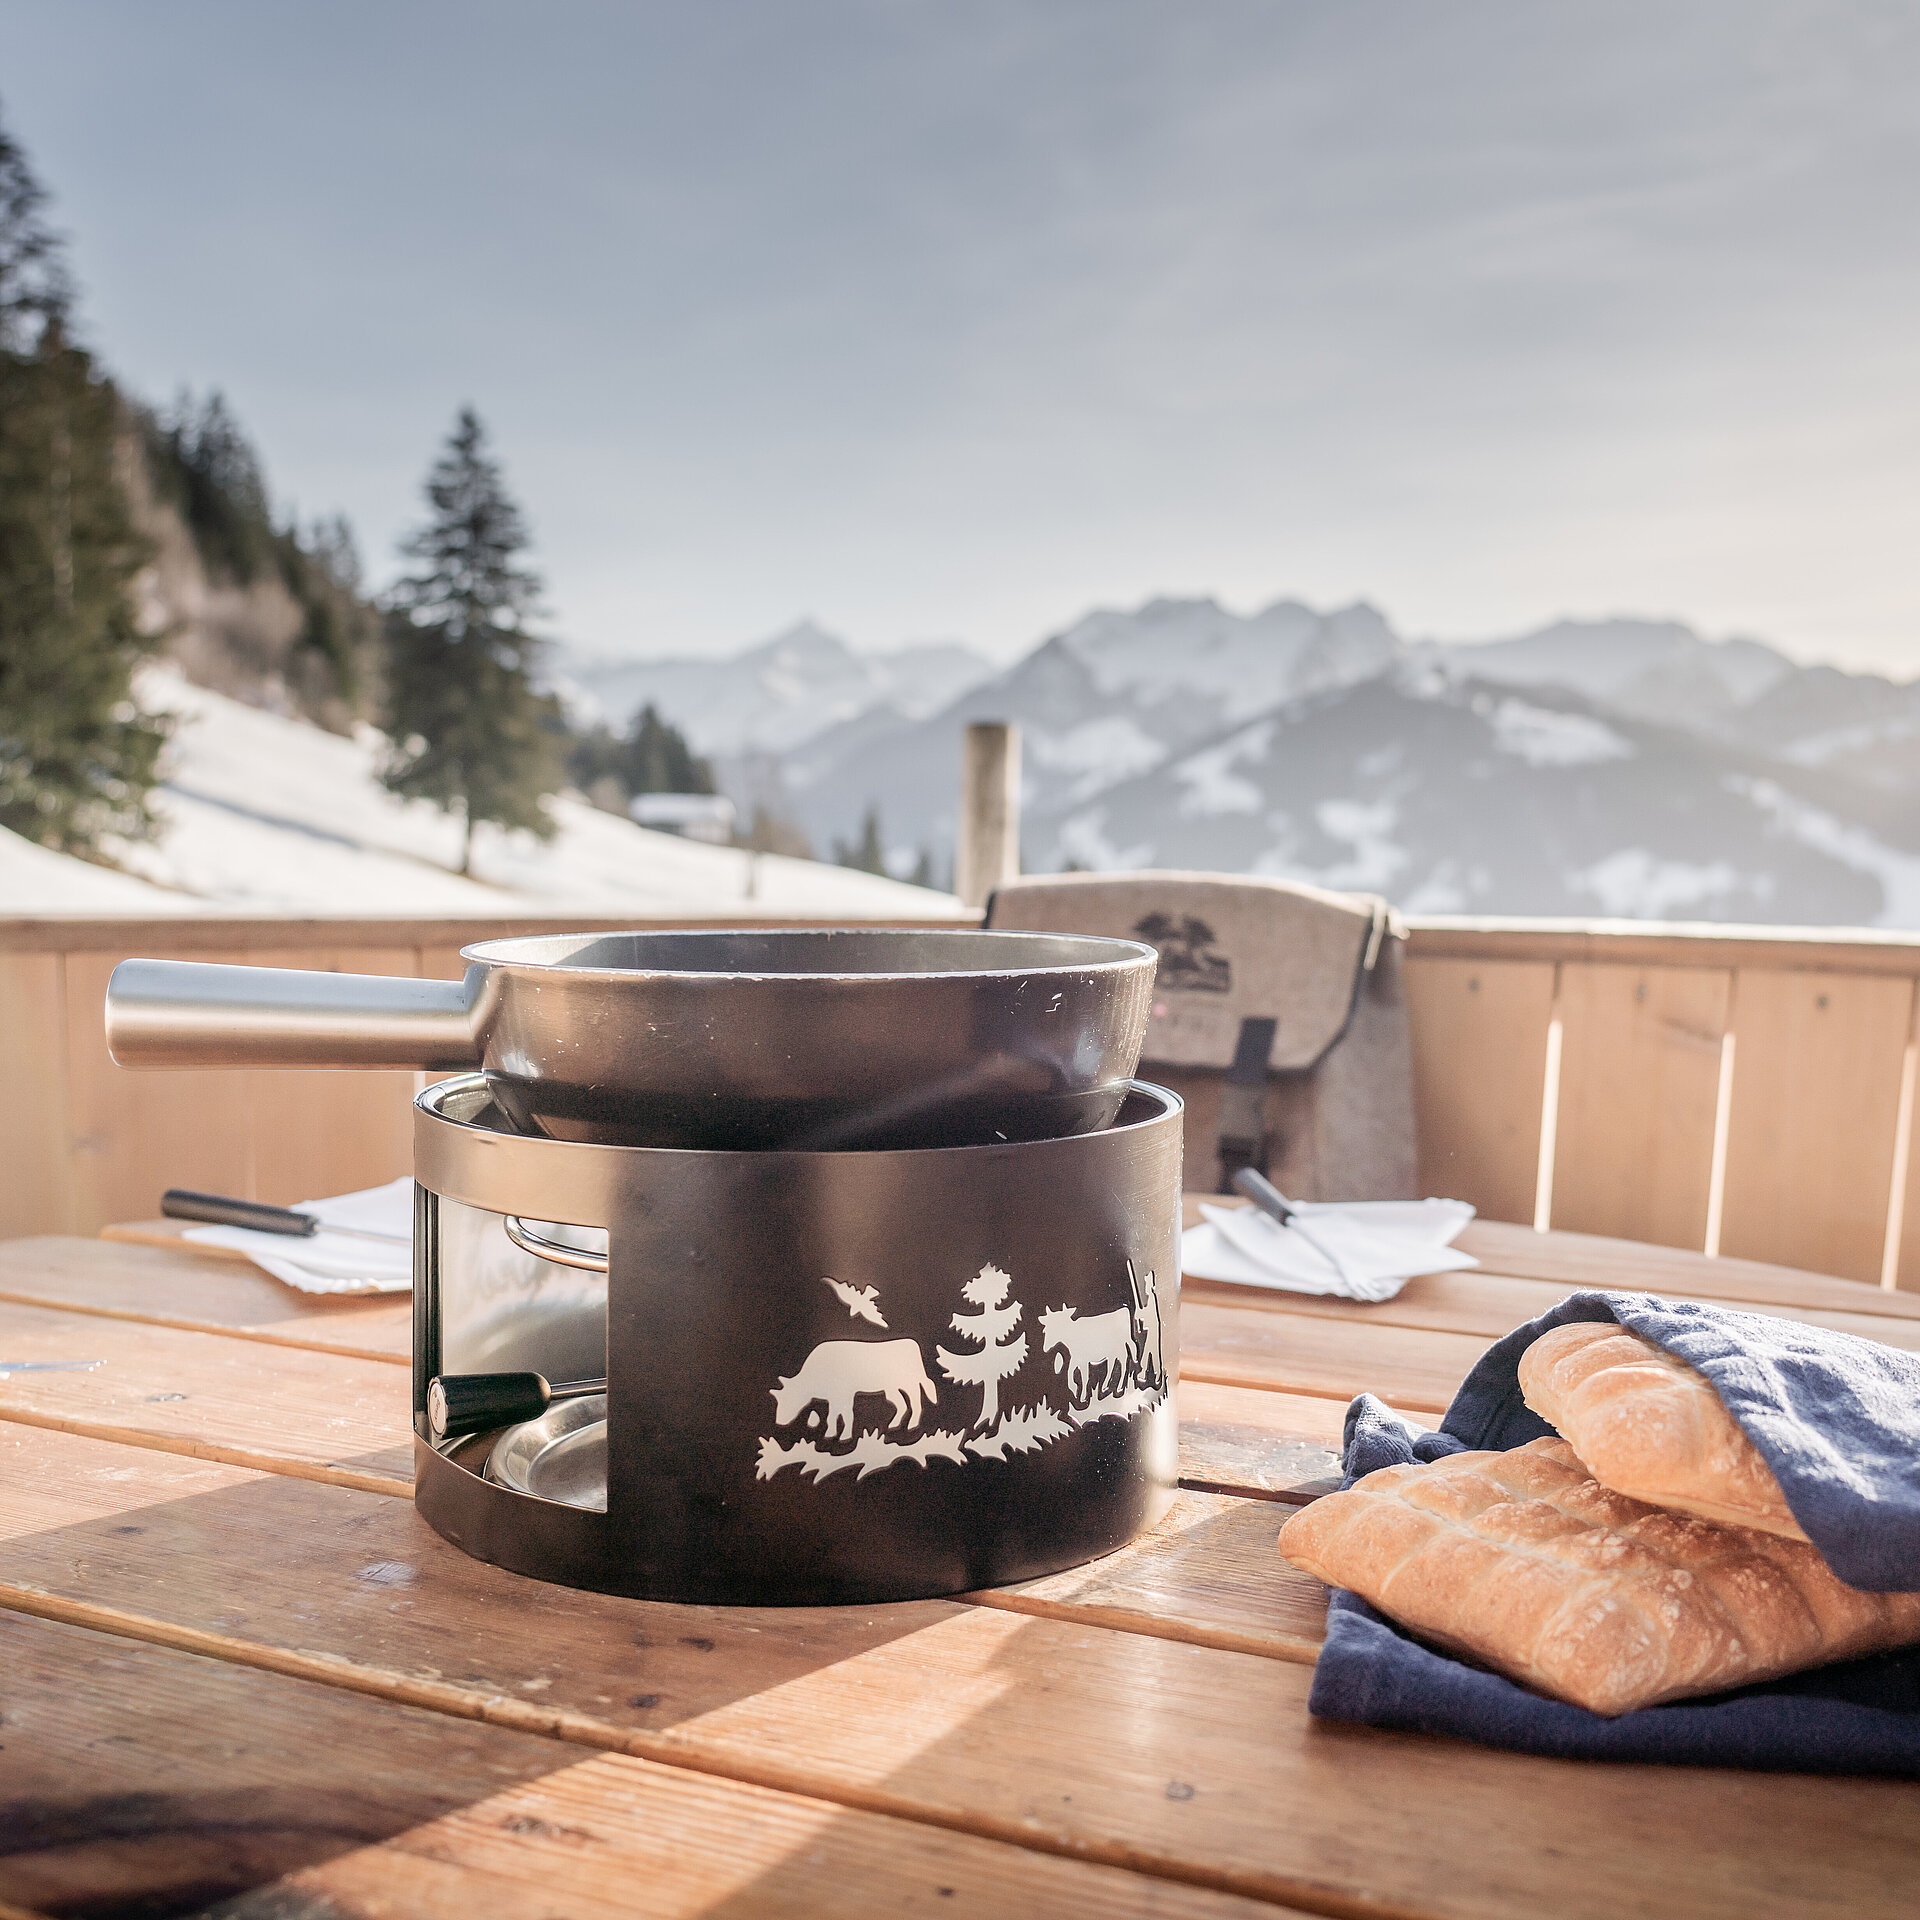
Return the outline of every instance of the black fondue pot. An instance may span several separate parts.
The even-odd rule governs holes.
[[[108,1049],[123,1067],[482,1067],[505,1121],[519,1130],[572,1140],[734,1149],[895,1147],[1054,1137],[1103,1127],[1114,1117],[1142,1050],[1156,953],[1133,941],[1028,933],[856,929],[620,932],[501,939],[464,948],[469,970],[461,982],[131,959],[115,968],[105,1002]]]

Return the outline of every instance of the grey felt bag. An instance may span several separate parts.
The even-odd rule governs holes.
[[[1240,1166],[1256,1165],[1291,1197],[1302,1199],[1399,1199],[1417,1195],[1411,1050],[1402,975],[1403,929],[1382,899],[1241,876],[1147,872],[1027,877],[1002,886],[987,903],[988,927],[1126,936],[1154,944],[1161,956],[1141,1072],[1181,1094],[1187,1103],[1185,1184],[1189,1191],[1223,1191]]]

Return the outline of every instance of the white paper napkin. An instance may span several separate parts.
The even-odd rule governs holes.
[[[1475,1267],[1479,1262],[1449,1244],[1474,1216],[1474,1207],[1456,1200],[1431,1199],[1408,1202],[1296,1203],[1297,1214],[1326,1252],[1256,1208],[1202,1204],[1202,1223],[1182,1234],[1182,1272],[1194,1277],[1294,1292],[1380,1302],[1392,1298],[1413,1275]],[[1338,1267],[1327,1253],[1339,1255]]]
[[[188,1229],[182,1237],[188,1241],[240,1250],[274,1278],[311,1295],[405,1292],[412,1286],[413,1179],[404,1176],[383,1186],[330,1198],[297,1202],[299,1210],[314,1214],[323,1224],[320,1232],[307,1239],[236,1227],[212,1225]],[[329,1225],[362,1228],[404,1236],[404,1241],[391,1242],[326,1231]]]

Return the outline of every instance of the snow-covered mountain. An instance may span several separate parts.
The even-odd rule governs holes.
[[[172,667],[149,667],[138,678],[141,702],[179,716],[157,802],[165,830],[158,841],[113,848],[125,872],[107,871],[7,836],[0,840],[0,912],[97,911],[127,914],[217,908],[283,913],[488,915],[586,911],[865,918],[939,917],[960,911],[951,897],[836,867],[706,845],[650,831],[564,795],[551,803],[560,831],[549,843],[483,828],[477,833],[473,876],[458,874],[458,824],[423,802],[402,801],[381,788],[374,772],[382,741],[371,728],[346,738],[188,684]]]
[[[1135,609],[1099,609],[920,715],[864,693],[837,643],[803,630],[728,663],[699,663],[710,709],[679,708],[664,681],[649,691],[668,716],[719,746],[726,714],[741,717],[733,735],[768,743],[751,761],[720,752],[722,773],[797,820],[817,846],[855,838],[874,807],[896,872],[927,851],[942,868],[953,843],[962,731],[970,720],[1013,720],[1023,729],[1025,854],[1031,870],[1148,864],[1277,873],[1381,891],[1412,910],[1920,925],[1920,685],[1799,665],[1757,639],[1710,640],[1678,621],[1568,620],[1491,643],[1406,641],[1368,604],[1322,613],[1291,599],[1243,616],[1208,599],[1154,599]],[[775,705],[784,649],[813,667],[793,681],[834,693]]]
[[[1758,640],[1711,641],[1677,622],[1566,620],[1515,639],[1485,643],[1405,642],[1366,604],[1323,615],[1289,600],[1245,617],[1205,600],[1155,600],[1135,610],[1096,612],[917,724],[870,713],[817,736],[780,759],[786,803],[817,840],[850,837],[873,805],[899,870],[921,848],[943,861],[952,843],[962,727],[971,719],[1012,719],[1023,727],[1026,858],[1032,869],[1161,865],[1283,873],[1376,890],[1424,910],[1920,924],[1920,686],[1799,666]]]
[[[1853,789],[1831,776],[1584,702],[1575,694],[1529,691],[1406,663],[1361,683],[1285,703],[1141,775],[1027,819],[1025,849],[1032,868],[1198,867],[1276,875],[1383,893],[1409,911],[1920,926],[1920,834],[1861,821]]]
[[[819,736],[782,762],[790,806],[818,843],[855,833],[868,806],[878,806],[888,844],[902,854],[923,847],[944,852],[953,840],[963,728],[972,720],[1012,720],[1022,727],[1024,806],[1038,812],[1069,805],[1118,780],[1146,773],[1181,749],[1285,698],[1362,679],[1390,664],[1400,645],[1380,613],[1363,603],[1325,615],[1288,600],[1249,616],[1236,615],[1210,599],[1157,599],[1132,612],[1095,611],[933,716],[881,730],[868,725]]]
[[[1439,661],[1484,679],[1507,685],[1566,689],[1625,713],[1668,724],[1711,730],[1727,725],[1736,713],[1801,673],[1790,659],[1760,641],[1736,638],[1713,643],[1678,622],[1616,618],[1593,621],[1563,620],[1518,638],[1484,643],[1427,643],[1406,649],[1412,661]]]
[[[930,642],[877,654],[857,654],[843,640],[804,620],[772,639],[727,658],[575,663],[562,675],[562,691],[576,712],[620,729],[648,702],[684,732],[697,753],[727,758],[756,753],[783,753],[828,729],[877,709],[909,722],[938,710],[994,671],[991,661],[958,642]]]

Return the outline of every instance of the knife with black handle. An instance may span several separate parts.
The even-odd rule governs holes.
[[[161,1211],[165,1217],[242,1228],[290,1237],[311,1238],[321,1231],[377,1240],[394,1245],[411,1245],[411,1235],[333,1224],[301,1210],[247,1200],[172,1188],[162,1196]]]

